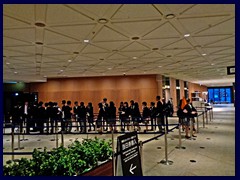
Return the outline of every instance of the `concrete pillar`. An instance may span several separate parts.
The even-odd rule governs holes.
[[[180,100],[184,95],[184,81],[183,80],[179,80],[180,82]]]
[[[174,111],[178,110],[177,109],[177,103],[178,105],[176,94],[176,79],[172,78],[170,78],[170,95],[173,100]]]
[[[158,90],[157,93],[159,94],[156,94],[162,97],[162,75],[156,75],[157,86]]]

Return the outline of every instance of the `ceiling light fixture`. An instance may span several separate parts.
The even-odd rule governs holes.
[[[19,73],[15,71],[14,74],[15,74]]]
[[[84,41],[84,43],[89,43],[89,41],[90,40],[86,39],[82,41]]]
[[[73,52],[73,54],[79,54],[79,52]]]
[[[98,22],[102,24],[104,24],[108,22],[108,20],[104,18],[100,18],[99,20],[98,18]]]
[[[206,56],[208,54],[204,53],[203,52],[202,56]]]
[[[212,63],[211,65],[213,66],[215,64]]]
[[[105,59],[103,58],[98,59],[102,61]]]
[[[68,60],[68,62],[72,62],[72,60]]]
[[[63,70],[60,70],[60,72],[63,72]]]
[[[191,35],[189,34],[185,34],[184,37],[189,37]]]
[[[137,57],[133,57],[133,59],[137,59]]]
[[[173,19],[175,16],[175,14],[167,14],[166,16],[165,14],[165,19]]]
[[[152,48],[152,50],[155,50],[153,51],[158,50],[159,50],[159,48]]]
[[[7,62],[5,63],[8,65],[11,63]]]
[[[113,69],[111,68],[111,67],[107,69],[109,70]]]
[[[45,27],[46,25],[42,22],[37,22],[34,24],[38,27]]]
[[[47,78],[46,74],[45,76],[42,77]]]
[[[158,66],[160,68],[163,66]]]

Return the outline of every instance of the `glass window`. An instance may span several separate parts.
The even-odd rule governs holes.
[[[220,102],[219,93],[219,89],[217,88],[218,89],[214,89],[214,94],[213,92],[214,96],[214,102],[219,103]]]
[[[231,89],[230,88],[226,88],[226,102],[231,103]]]
[[[208,102],[210,102],[214,100],[213,91],[212,87],[211,89],[208,89]]]
[[[226,102],[226,97],[225,99],[226,95],[225,88],[220,88],[219,91],[220,92],[219,97],[220,102]]]

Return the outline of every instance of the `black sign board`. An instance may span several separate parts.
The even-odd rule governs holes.
[[[138,141],[137,132],[131,132],[124,135],[118,137],[118,149],[120,153],[121,158],[122,174],[124,176],[142,176],[142,172],[141,161],[139,152],[139,148]]]
[[[235,66],[228,66],[227,69],[227,75],[230,75],[235,74]]]

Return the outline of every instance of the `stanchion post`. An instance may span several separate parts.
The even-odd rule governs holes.
[[[140,149],[140,153],[141,163],[142,168],[143,166],[143,142],[141,141],[139,143]]]
[[[212,120],[211,113],[211,109],[207,110],[209,111],[209,118],[211,122]]]
[[[115,176],[115,160],[114,153],[115,155],[114,146],[115,148],[114,143],[114,133],[112,128],[112,156],[113,170],[113,176]]]
[[[198,114],[197,117],[197,133],[199,133],[199,123]]]
[[[207,109],[205,109],[206,115],[206,124],[208,124],[208,114]]]
[[[56,120],[55,128],[56,138],[56,148],[58,148],[58,121]]]
[[[192,139],[193,131],[193,118],[190,118],[190,139]]]
[[[204,110],[202,115],[203,119],[203,128],[205,128],[205,113],[204,115],[205,111]]]
[[[168,149],[167,145],[168,147],[167,138],[167,131],[166,122],[166,118],[164,115],[164,128],[165,126],[164,130],[165,129],[164,133],[165,131],[164,137],[165,135],[165,160],[160,161],[161,164],[168,165],[172,165],[173,163],[173,161],[168,160]]]
[[[12,160],[14,160],[14,131],[12,127],[12,135],[11,133],[12,137],[12,142],[11,146],[12,150]]]
[[[62,130],[61,133],[61,144],[64,148],[64,134]]]

